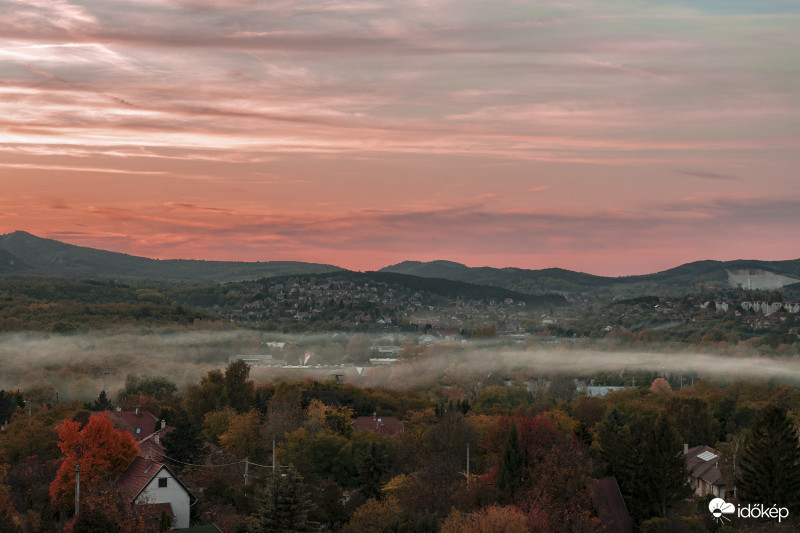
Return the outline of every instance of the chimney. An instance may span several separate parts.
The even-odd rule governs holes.
[[[160,436],[158,432],[155,432],[154,435],[154,442],[157,444],[159,444]]]
[[[684,455],[688,455],[689,451],[688,443],[684,443],[684,452],[683,450]]]
[[[163,418],[161,421],[161,429],[164,429],[166,424],[165,425],[165,421]]]
[[[135,409],[135,413],[138,417],[139,413],[139,409],[138,405]]]

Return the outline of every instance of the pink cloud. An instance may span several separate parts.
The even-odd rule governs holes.
[[[775,253],[788,250],[774,244],[790,237],[800,218],[792,202],[724,199],[672,208],[682,212],[680,216],[672,216],[668,205],[660,212],[630,212],[577,214],[525,211],[510,213],[493,212],[471,207],[403,212],[364,210],[332,215],[283,212],[260,214],[190,205],[142,206],[135,210],[120,208],[79,208],[61,204],[59,211],[62,230],[50,234],[46,230],[53,221],[40,220],[40,234],[62,236],[70,242],[152,257],[230,260],[299,260],[330,263],[353,269],[374,269],[407,259],[427,260],[448,259],[479,265],[537,268],[556,266],[609,275],[621,275],[666,269],[696,259],[768,258],[788,259]],[[773,229],[769,238],[761,238],[758,245],[730,246],[730,240],[746,241],[753,235],[762,233],[753,228],[769,224]],[[719,239],[710,244],[703,235],[714,232]],[[37,225],[29,220],[28,230],[37,233]],[[83,227],[92,227],[92,233],[84,233]],[[800,256],[800,248],[789,252]]]
[[[799,158],[795,16],[707,15],[696,6],[546,1],[528,9],[475,2],[308,2],[233,0],[198,0],[77,3],[65,0],[11,0],[0,19],[0,60],[6,67],[0,89],[0,207],[4,221],[41,234],[60,235],[144,255],[227,259],[304,258],[360,267],[417,257],[536,266],[557,260],[591,269],[627,271],[680,257],[760,253],[798,255],[785,226],[798,227],[789,207],[800,201],[795,185]],[[769,239],[758,230],[771,226]]]

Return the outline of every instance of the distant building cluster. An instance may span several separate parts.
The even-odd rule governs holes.
[[[523,322],[531,317],[525,303],[509,297],[501,299],[476,299],[464,298],[444,299],[434,296],[427,291],[395,287],[383,282],[372,281],[368,282],[338,279],[333,276],[321,276],[308,280],[288,281],[269,284],[255,284],[232,291],[228,295],[245,298],[241,307],[225,311],[232,321],[254,323],[271,322],[282,327],[298,324],[334,324],[342,328],[397,329],[402,325],[408,327],[428,325],[437,330],[454,330],[456,335],[460,329],[495,323],[499,330],[510,333],[524,332]]]
[[[795,314],[800,312],[800,303],[792,302],[776,302],[754,301],[745,301],[740,304],[740,307],[746,311],[751,311],[756,312],[760,311],[763,315],[767,316],[777,312],[784,311]]]

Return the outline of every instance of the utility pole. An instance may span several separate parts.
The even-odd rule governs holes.
[[[80,467],[78,463],[75,466],[75,516],[79,515],[79,493],[80,481],[79,483]]]
[[[248,482],[248,480],[249,458],[247,456],[244,461],[245,462],[244,479],[244,485],[247,486]]]
[[[469,469],[470,453],[470,444],[468,441],[466,451],[467,451],[466,476],[467,486],[469,483],[469,475],[470,467]]]
[[[103,391],[107,393],[107,380],[109,373],[107,360],[107,358],[105,362],[104,377],[104,387]]]
[[[273,434],[272,445],[272,465],[273,475],[275,472],[276,465],[275,458],[276,458],[275,451],[275,437]]]

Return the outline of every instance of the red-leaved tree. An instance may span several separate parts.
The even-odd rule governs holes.
[[[75,466],[80,465],[80,484],[87,489],[98,483],[109,483],[120,474],[140,452],[135,439],[128,433],[114,428],[114,424],[109,418],[107,413],[95,413],[90,416],[88,423],[82,429],[80,423],[72,420],[65,420],[55,428],[59,436],[58,445],[64,456],[55,478],[50,487],[50,494],[53,501],[71,502],[74,498],[75,478]]]

